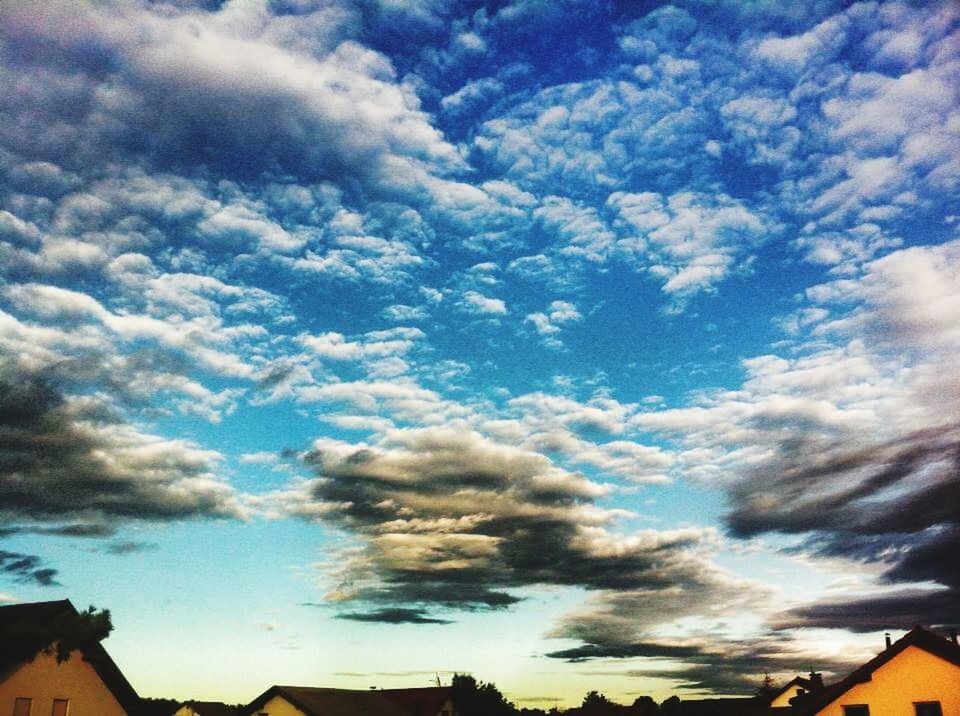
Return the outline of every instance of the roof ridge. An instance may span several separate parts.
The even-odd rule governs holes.
[[[813,713],[835,700],[859,683],[867,681],[874,672],[911,646],[919,648],[933,655],[960,666],[960,646],[930,629],[918,624],[911,628],[908,632],[842,679],[812,697],[803,707]]]

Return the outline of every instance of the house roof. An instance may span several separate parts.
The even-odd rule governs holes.
[[[411,716],[435,716],[442,708],[451,695],[451,690],[447,687],[422,687],[424,688],[388,689],[376,691],[381,695],[400,706]]]
[[[811,679],[798,675],[789,681],[770,695],[767,700],[771,702],[778,698],[788,691],[794,688],[800,688],[806,691],[811,691],[814,687],[814,683]]]
[[[134,714],[139,710],[140,698],[120,670],[100,643],[95,643],[82,648],[82,658],[89,663],[104,684],[127,713]],[[75,615],[79,614],[69,600],[17,604],[0,606],[0,632],[6,627],[35,624],[41,627],[65,613]],[[0,683],[30,659],[8,663],[5,670],[0,671]],[[0,643],[0,662],[4,661],[3,647]]]
[[[387,698],[378,690],[354,690],[274,685],[245,707],[242,713],[253,714],[276,696],[281,696],[309,716],[392,716],[411,716],[402,706]]]
[[[916,647],[956,665],[960,667],[960,646],[920,626],[916,626],[904,636],[875,657],[864,664],[842,680],[809,697],[801,706],[804,713],[815,713],[842,696],[856,685],[870,681],[874,672],[910,647]]]

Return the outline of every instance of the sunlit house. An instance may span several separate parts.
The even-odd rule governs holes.
[[[402,689],[386,689],[356,690],[287,686],[273,686],[255,699],[242,711],[247,716],[457,716],[450,697],[450,688],[441,687]]]
[[[797,676],[779,688],[771,697],[769,707],[776,709],[790,709],[792,700],[803,696],[817,693],[825,688],[821,673],[810,673],[809,677]]]
[[[239,716],[241,712],[241,708],[220,702],[202,701],[191,700],[182,703],[171,716]]]
[[[29,657],[13,652],[11,639],[0,640],[0,714],[18,716],[133,716],[139,712],[140,698],[102,646],[97,643],[73,651],[65,662],[58,663],[55,654],[41,651]],[[68,600],[10,605],[0,607],[0,633],[10,633],[11,629],[42,627],[66,613],[76,616],[77,612]]]
[[[791,699],[794,713],[804,716],[954,716],[960,714],[960,648],[955,639],[949,640],[921,627],[915,627],[902,638],[891,644],[881,653],[838,682]]]

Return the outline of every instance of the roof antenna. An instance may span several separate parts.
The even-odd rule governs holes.
[[[437,686],[439,688],[442,686],[441,683],[438,672],[435,674]]]

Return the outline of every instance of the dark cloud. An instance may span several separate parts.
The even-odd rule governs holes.
[[[658,623],[701,613],[708,603],[716,614],[768,596],[757,584],[736,578],[712,565],[707,556],[716,536],[707,530],[643,531],[621,535],[607,528],[618,515],[595,504],[607,489],[562,469],[540,454],[496,443],[467,430],[435,429],[397,431],[376,447],[322,440],[303,458],[316,472],[306,504],[294,503],[292,511],[339,526],[359,538],[361,546],[345,551],[339,569],[330,571],[335,585],[327,597],[336,604],[362,603],[376,607],[371,615],[351,613],[350,618],[403,615],[430,616],[437,609],[479,610],[505,608],[520,600],[517,589],[534,585],[576,586],[592,591],[595,597],[586,613],[574,615],[553,635],[584,641],[583,652],[556,655],[566,658],[587,658],[591,649],[610,646],[613,632],[619,640],[639,640]]]
[[[795,609],[783,615],[775,625],[779,628],[798,628],[809,627],[845,629],[856,632],[871,632],[904,628],[905,624],[921,624],[937,626],[950,626],[960,623],[960,599],[954,589],[938,591],[909,589],[883,596],[830,603],[815,604]]]
[[[734,695],[754,693],[766,673],[775,673],[795,675],[815,671],[823,674],[828,681],[841,677],[857,666],[856,662],[825,658],[816,654],[791,654],[778,650],[775,645],[769,645],[747,643],[754,653],[708,654],[684,658],[685,665],[670,675],[680,681],[679,688],[697,691],[706,690]]]
[[[354,188],[404,190],[426,177],[425,166],[443,171],[462,165],[456,150],[444,141],[395,80],[393,68],[384,56],[344,39],[349,12],[317,12],[293,25],[268,14],[249,13],[247,32],[230,32],[229,22],[216,23],[213,13],[158,13],[132,4],[115,13],[73,3],[7,4],[2,11],[3,61],[13,90],[0,105],[5,120],[0,141],[31,159],[50,161],[84,173],[105,160],[146,160],[159,167],[195,173],[203,168],[240,179],[299,176],[314,181],[332,179]],[[36,132],[36,126],[57,127],[56,131]],[[234,17],[244,13],[239,6],[231,11]]]
[[[768,532],[812,535],[801,549],[823,556],[839,556],[887,565],[882,579],[893,584],[931,582],[947,588],[942,592],[901,591],[897,594],[835,604],[819,604],[795,610],[783,620],[790,626],[835,626],[862,631],[891,628],[908,628],[917,623],[936,624],[956,623],[960,614],[960,564],[955,557],[960,551],[960,428],[955,424],[913,433],[899,439],[855,450],[839,446],[829,448],[801,443],[783,447],[783,460],[730,490],[732,508],[726,520],[733,534],[741,538]]]
[[[49,527],[34,525],[24,526],[14,525],[0,528],[0,537],[18,534],[31,534],[76,537],[101,538],[110,536],[116,532],[114,527],[102,524],[95,524],[77,523]]]
[[[144,552],[154,550],[158,548],[158,544],[139,541],[121,541],[119,542],[113,542],[106,545],[103,550],[107,554],[120,556]]]
[[[722,634],[706,631],[702,634],[664,636],[664,630],[690,616],[714,621],[726,614],[763,613],[771,596],[770,591],[756,583],[736,578],[701,559],[680,556],[659,567],[663,586],[643,589],[613,590],[601,593],[579,610],[567,615],[548,636],[579,640],[581,645],[548,653],[548,657],[574,662],[602,659],[630,659],[653,660],[649,674],[674,680],[677,687],[725,693],[740,693],[746,686],[752,673],[793,669],[788,645],[761,638],[732,642]],[[683,666],[664,669],[664,662]],[[731,666],[733,659],[738,659],[743,666]]]
[[[402,608],[386,608],[366,613],[346,613],[338,614],[336,618],[364,622],[396,624],[406,623],[419,624],[448,624],[452,621],[428,616],[422,610]]]
[[[576,662],[596,659],[651,658],[649,670],[642,667],[629,670],[629,675],[637,677],[665,677],[675,681],[676,689],[731,694],[753,693],[765,673],[794,675],[814,670],[823,673],[827,679],[847,673],[854,666],[854,662],[824,657],[814,652],[800,650],[789,637],[774,635],[729,641],[718,635],[708,635],[709,638],[686,639],[673,643],[662,641],[591,644],[550,653],[546,656]]]
[[[0,517],[20,531],[40,531],[68,536],[99,537],[110,533],[109,522],[126,519],[171,520],[206,516],[239,517],[241,509],[231,489],[215,477],[216,455],[180,441],[169,441],[136,432],[129,425],[108,420],[98,401],[87,398],[68,398],[49,377],[19,370],[10,363],[0,369]],[[47,530],[41,526],[17,527],[24,519],[66,523]],[[90,522],[76,522],[78,517]]]
[[[671,644],[649,643],[638,643],[610,644],[585,644],[568,649],[547,653],[547,657],[576,662],[585,661],[597,658],[633,658],[637,657],[656,658],[674,658],[683,659],[702,655],[702,650],[696,647]]]
[[[58,570],[47,567],[42,567],[42,559],[38,556],[0,550],[0,573],[7,575],[22,583],[34,583],[43,586],[54,586],[60,584],[55,580]]]

